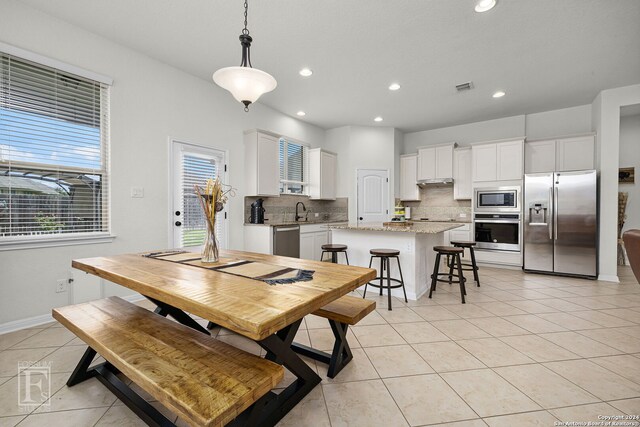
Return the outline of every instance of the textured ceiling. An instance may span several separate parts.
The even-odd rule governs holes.
[[[472,0],[249,0],[249,28],[253,37],[252,64],[276,77],[279,87],[260,101],[290,116],[303,109],[307,114],[304,120],[325,128],[347,125],[374,125],[373,118],[379,115],[385,118],[379,125],[414,131],[591,103],[601,89],[640,83],[640,0],[498,0],[498,6],[484,14],[474,13]],[[243,7],[241,0],[21,0],[31,6],[207,80],[217,68],[239,64]],[[454,85],[472,80],[476,88],[466,93],[456,93]],[[311,78],[301,78],[297,72],[306,65],[315,71]],[[491,94],[499,88],[508,92],[502,99],[492,99]],[[392,81],[403,86],[397,93],[386,89]]]

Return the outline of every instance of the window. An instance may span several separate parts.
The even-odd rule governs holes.
[[[308,146],[290,141],[284,138],[280,138],[279,143],[280,177],[280,194],[305,194],[305,186],[307,182],[308,166]]]
[[[0,52],[0,243],[35,240],[73,235],[92,237],[109,233],[109,216],[108,195],[109,85]]]

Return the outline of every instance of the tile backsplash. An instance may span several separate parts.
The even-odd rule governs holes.
[[[415,219],[419,218],[442,219],[458,219],[465,215],[467,219],[471,219],[471,200],[454,200],[453,195],[453,185],[449,184],[432,184],[420,188],[419,192],[421,201],[419,202],[402,202],[404,206],[411,207],[411,216]]]
[[[264,199],[263,206],[265,209],[265,222],[268,224],[276,224],[294,221],[295,213],[295,207],[297,202],[303,202],[306,208],[306,212],[300,209],[299,214],[303,216],[307,216],[308,221],[348,221],[348,198],[338,198],[335,200],[311,200],[308,196],[292,195],[282,195],[279,197],[244,197],[244,205],[245,223],[249,222],[251,206],[252,203],[259,198]],[[317,218],[314,214],[318,214]]]

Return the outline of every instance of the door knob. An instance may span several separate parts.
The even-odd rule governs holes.
[[[360,219],[362,222],[363,218],[364,217],[359,217],[359,221]]]
[[[179,211],[175,211],[175,215],[178,216],[182,215],[181,214],[181,212]]]
[[[175,226],[180,226],[182,225],[181,221],[176,221],[175,224]]]

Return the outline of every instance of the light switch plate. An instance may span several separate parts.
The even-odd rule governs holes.
[[[144,196],[144,188],[142,187],[131,187],[131,197],[134,198],[143,198]]]

